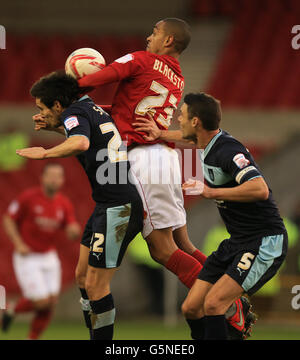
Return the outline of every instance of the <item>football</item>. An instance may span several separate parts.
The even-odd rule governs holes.
[[[72,52],[67,59],[65,63],[65,72],[75,78],[79,79],[85,76],[96,72],[104,68],[106,64],[104,58],[97,50],[90,48],[81,48]]]

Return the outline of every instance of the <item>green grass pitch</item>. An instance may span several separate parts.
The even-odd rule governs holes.
[[[130,321],[120,320],[115,324],[115,340],[190,340],[189,330],[186,324],[180,321],[175,327],[168,327],[163,325],[162,321],[156,320],[134,320]],[[300,327],[296,325],[269,324],[257,323],[253,329],[253,333],[250,339],[257,340],[300,340]],[[44,340],[88,340],[88,333],[82,322],[65,322],[54,320],[49,327],[44,333],[41,339]],[[29,326],[29,322],[22,321],[15,321],[7,334],[0,333],[0,340],[19,340],[26,339]]]

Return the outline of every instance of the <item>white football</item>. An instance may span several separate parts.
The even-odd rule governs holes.
[[[96,72],[104,68],[106,64],[104,58],[97,50],[90,48],[81,48],[72,52],[67,59],[65,63],[65,72],[75,78],[79,79],[85,76]]]

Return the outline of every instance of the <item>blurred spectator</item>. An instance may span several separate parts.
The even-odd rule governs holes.
[[[55,247],[55,241],[60,229],[64,228],[68,238],[73,240],[78,238],[80,234],[80,227],[75,218],[73,205],[64,195],[59,192],[64,182],[64,169],[59,163],[48,163],[43,170],[41,178],[41,186],[28,189],[20,194],[16,200],[12,201],[3,219],[4,229],[14,246],[13,263],[15,274],[23,295],[14,307],[4,312],[2,320],[2,330],[7,332],[15,315],[21,313],[34,312],[34,316],[30,326],[29,339],[38,339],[49,324],[61,288],[61,265]]]

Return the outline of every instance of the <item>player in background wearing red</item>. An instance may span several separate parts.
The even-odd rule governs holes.
[[[117,126],[123,141],[127,142],[129,159],[138,190],[143,201],[145,213],[143,236],[147,242],[152,258],[177,275],[182,283],[191,289],[207,257],[195,247],[189,239],[186,224],[186,216],[181,186],[181,173],[177,153],[169,146],[170,144],[160,139],[150,140],[144,132],[136,131],[133,125],[139,117],[144,116],[148,113],[152,115],[159,129],[168,130],[173,114],[181,99],[184,88],[184,82],[178,58],[188,45],[191,37],[189,27],[182,19],[168,18],[158,22],[154,27],[153,32],[147,39],[147,46],[146,51],[140,51],[125,55],[98,72],[84,77],[78,81],[81,87],[97,87],[108,83],[120,82],[111,107],[110,112]],[[152,176],[156,174],[169,179],[169,183],[151,183]],[[238,299],[232,318],[237,313],[242,305]]]
[[[60,192],[64,182],[64,169],[59,163],[49,163],[44,167],[41,177],[41,186],[30,188],[21,193],[9,206],[7,212],[3,218],[4,229],[14,246],[13,263],[15,274],[23,295],[18,301],[13,308],[4,312],[2,320],[2,330],[7,332],[14,317],[21,313],[33,312],[34,316],[30,328],[28,339],[38,339],[49,324],[60,291],[61,281],[61,265],[55,247],[55,241],[59,230],[63,228],[68,238],[74,240],[79,237],[81,230],[76,220],[73,206],[67,197]]]

